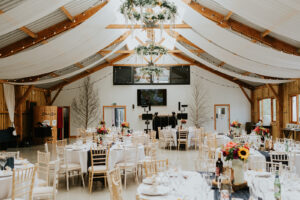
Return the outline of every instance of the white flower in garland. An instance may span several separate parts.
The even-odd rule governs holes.
[[[126,21],[129,20],[133,23],[135,23],[139,22],[144,23],[147,27],[151,27],[155,26],[158,22],[161,24],[165,22],[169,21],[174,24],[175,20],[175,17],[177,13],[177,8],[175,4],[171,3],[166,0],[125,0],[125,2],[121,5],[120,9],[121,13],[125,16]]]
[[[140,45],[135,48],[135,51],[137,55],[146,56],[154,56],[154,55],[156,56],[163,55],[167,54],[168,50],[162,46],[159,45],[149,44],[146,46]]]

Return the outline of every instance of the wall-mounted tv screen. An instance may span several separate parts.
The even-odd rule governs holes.
[[[165,89],[138,89],[137,92],[137,102],[138,106],[145,106],[150,104],[152,106],[166,106],[167,104],[167,90]]]

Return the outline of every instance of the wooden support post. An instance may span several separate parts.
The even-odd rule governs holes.
[[[51,101],[51,92],[52,91],[48,90],[44,92],[45,102],[46,100],[46,105],[50,105]]]
[[[278,98],[279,96],[278,105],[278,115],[279,115],[277,119],[278,123],[278,129],[279,129],[278,133],[279,133],[278,137],[282,137],[282,128],[284,128],[283,117],[284,119],[283,115],[284,111],[284,86],[283,84],[279,84],[278,89]]]
[[[272,85],[268,84],[266,84],[269,89],[270,89],[272,93],[275,97],[278,102],[280,100],[278,95],[274,89]]]
[[[255,104],[254,95],[255,90],[251,90],[251,122],[255,122],[255,106],[254,108]]]
[[[20,110],[19,109],[31,92],[33,88],[33,85],[29,86],[28,88],[22,97],[18,99],[16,106],[16,110]],[[21,88],[20,91],[21,93]]]
[[[60,87],[59,89],[52,100],[51,99],[50,105],[52,105],[60,93],[62,91],[63,87]]]
[[[239,86],[240,88],[247,99],[250,103],[251,105],[252,103],[252,101],[246,92],[244,88],[240,85]]]
[[[19,108],[21,109],[16,109],[14,117],[15,119],[14,118],[15,127],[17,135],[21,136],[19,137],[19,141],[17,142],[22,141],[23,137],[23,120],[22,111],[22,107]],[[22,90],[21,86],[15,86],[15,101],[17,102],[18,99],[22,98]]]

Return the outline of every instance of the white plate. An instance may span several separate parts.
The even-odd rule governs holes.
[[[144,180],[143,178],[143,183],[148,185],[152,185],[153,183],[153,179],[151,178],[145,178]]]
[[[171,189],[165,186],[156,186],[155,188],[153,187],[145,187],[142,192],[143,195],[152,196],[164,196],[168,194],[170,190]]]
[[[0,171],[0,178],[5,177],[7,177],[12,176],[12,172],[10,171]]]
[[[26,159],[22,160],[14,160],[14,165],[22,165],[27,164],[30,162]]]

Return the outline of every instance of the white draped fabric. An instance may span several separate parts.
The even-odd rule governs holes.
[[[113,23],[116,19],[114,14],[119,8],[120,0],[111,0],[107,5],[94,15],[80,25],[73,29],[54,39],[48,43],[30,50],[5,58],[0,59],[0,79],[13,79],[33,76],[61,69],[67,66],[71,65],[84,59],[95,53],[106,46],[110,42],[114,40],[123,33],[126,31],[124,30],[117,30],[105,29],[106,25]]]
[[[300,42],[300,2],[296,0],[276,0],[278,1],[270,0],[252,0],[248,1],[234,0],[214,0],[222,6],[231,11],[250,21],[251,22],[280,35],[293,39]]]
[[[176,31],[199,47],[204,50],[209,54],[223,61],[228,64],[240,69],[254,73],[262,75],[280,78],[296,78],[300,77],[300,70],[285,69],[268,65],[263,64],[249,60],[220,47],[213,43],[209,41],[205,38],[196,32],[190,29],[179,29]]]
[[[198,12],[187,6],[187,9],[183,18],[183,20],[197,30],[197,32],[206,38],[212,41],[219,46],[245,58],[264,64],[280,67],[284,69],[293,69],[300,70],[300,57],[289,54],[284,53],[274,49],[256,44],[247,39],[225,29],[220,27],[210,20],[198,13]],[[277,12],[273,12],[273,14]]]
[[[280,83],[291,82],[288,80],[281,80],[265,79],[253,77],[245,76],[229,70],[216,66],[209,62],[199,57],[191,52],[179,43],[176,43],[175,46],[184,53],[190,57],[207,66],[215,70],[233,77],[244,80],[249,81],[262,83],[266,83],[275,84]]]
[[[14,127],[14,120],[15,104],[15,94],[14,85],[4,83],[3,85],[4,95],[6,103],[6,104],[8,111],[9,117],[12,124],[12,127]],[[14,135],[16,136],[16,131],[14,131],[13,134]]]
[[[0,15],[0,35],[1,35],[5,34],[22,27],[35,21],[49,14],[64,5],[68,3],[73,0],[27,0],[22,3],[16,7]]]
[[[89,65],[79,69],[73,72],[68,73],[64,75],[61,75],[57,77],[51,78],[44,80],[42,80],[31,82],[22,83],[8,82],[14,85],[33,85],[44,84],[53,82],[65,79],[80,73],[95,66],[95,65],[99,64],[104,60],[110,56],[123,47],[127,43],[129,38],[128,38],[122,42],[112,51],[108,54],[107,54],[99,60]],[[107,39],[106,42],[110,43],[109,39],[108,41]]]

